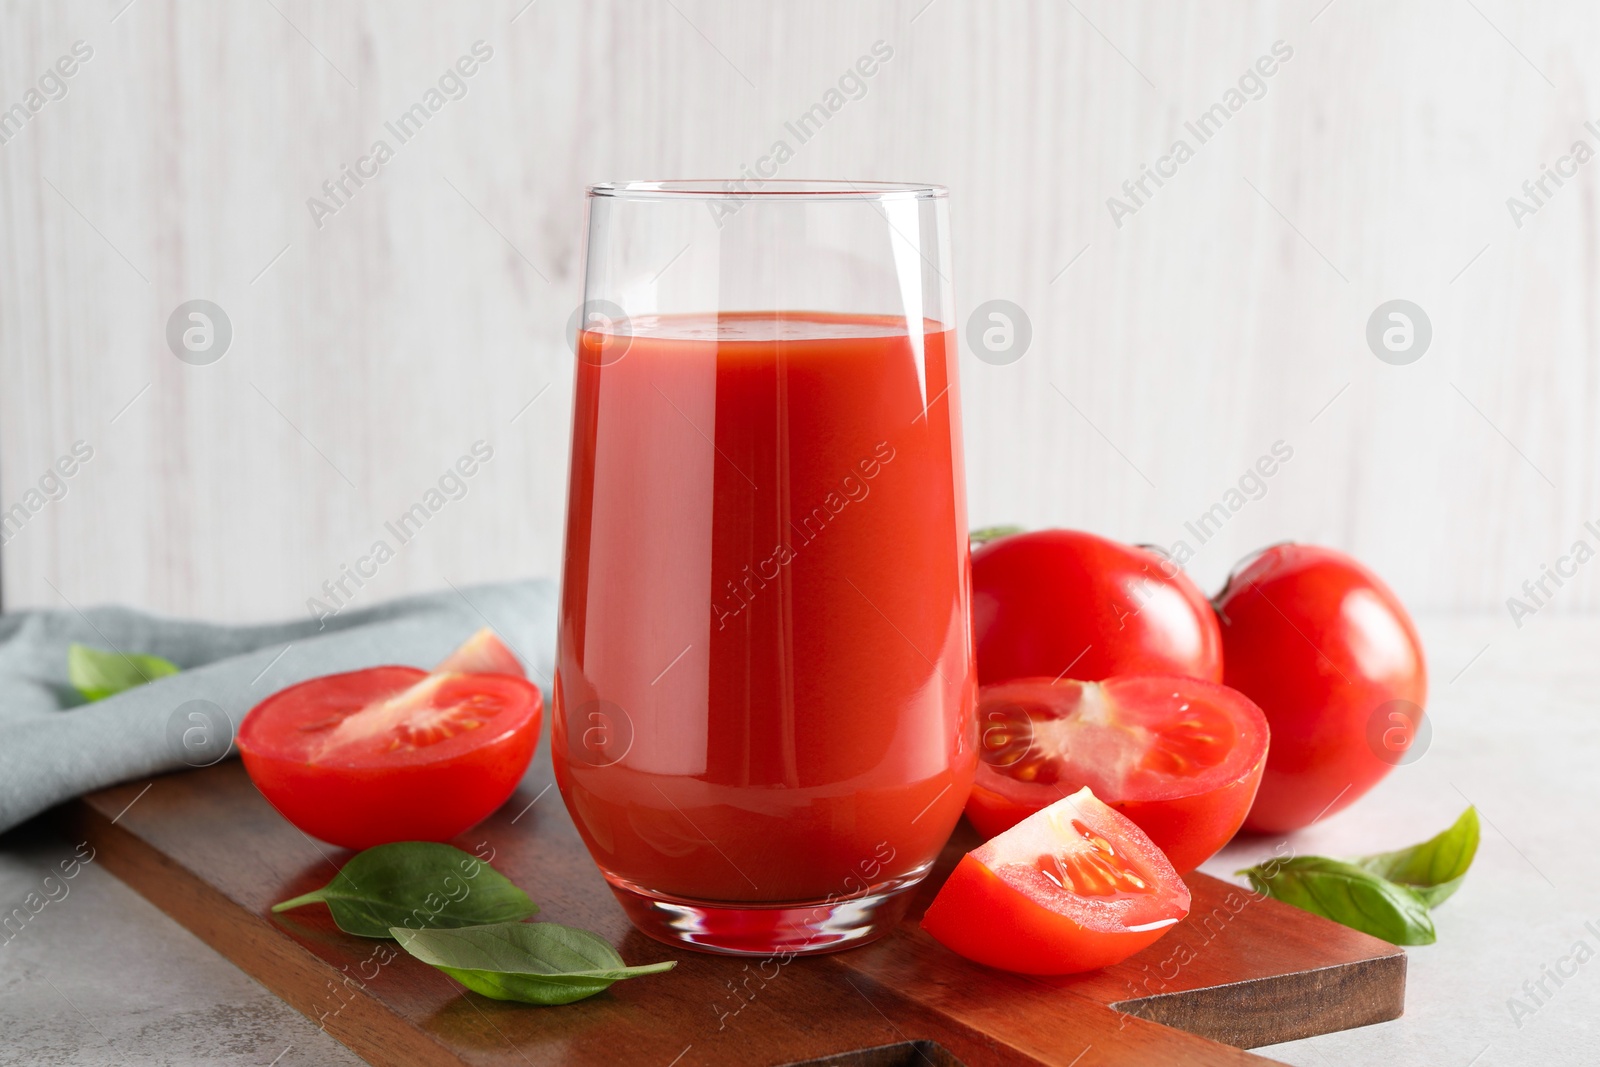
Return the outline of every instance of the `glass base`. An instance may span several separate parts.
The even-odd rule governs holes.
[[[811,955],[835,952],[867,944],[889,933],[904,915],[912,893],[931,867],[931,862],[899,878],[870,886],[863,892],[847,898],[811,902],[741,903],[698,901],[657,893],[608,875],[608,882],[630,920],[641,932],[671,945],[685,945],[704,952],[740,956]]]

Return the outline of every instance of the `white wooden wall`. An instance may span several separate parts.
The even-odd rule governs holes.
[[[356,604],[438,585],[555,572],[559,561],[571,375],[561,333],[577,300],[582,187],[597,179],[736,175],[880,39],[894,57],[787,166],[783,176],[927,180],[950,185],[961,313],[992,297],[1016,301],[1033,320],[1033,348],[1009,367],[962,360],[972,521],[1086,526],[1122,538],[1198,547],[1191,569],[1211,588],[1249,548],[1290,537],[1334,544],[1368,559],[1416,608],[1505,610],[1504,601],[1600,519],[1599,162],[1587,164],[1518,229],[1505,202],[1600,120],[1600,10],[1589,4],[1466,0],[1209,3],[641,0],[367,4],[266,0],[102,0],[0,5],[0,108],[14,105],[80,39],[94,54],[0,151],[0,508],[10,508],[80,439],[94,455],[1,549],[5,608],[121,601],[165,612],[244,618],[295,614],[481,438],[495,456],[358,595]],[[1105,203],[1281,39],[1294,56],[1138,213],[1114,225]],[[369,146],[479,39],[494,52],[452,100],[319,230],[305,201]],[[1369,313],[1396,296],[1420,303],[1433,321],[1432,348],[1408,367],[1380,363],[1363,340]],[[180,363],[163,337],[171,310],[193,297],[216,301],[232,319],[232,348],[209,367]],[[1183,530],[1280,439],[1294,456],[1204,547]],[[1600,561],[1556,591],[1552,612],[1600,606]]]

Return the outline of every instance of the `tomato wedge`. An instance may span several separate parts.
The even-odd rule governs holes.
[[[1018,973],[1051,975],[1084,972],[1117,963],[1152,943],[1189,913],[1190,891],[1164,855],[1139,828],[1084,789],[1041,810],[963,857],[921,920],[928,933],[956,953],[981,964]]]
[[[311,679],[280,691],[253,708],[240,726],[237,741],[246,770],[261,793],[284,817],[309,835],[354,850],[402,840],[448,841],[479,822],[508,800],[531,761],[542,721],[542,698],[538,688],[519,675],[422,670],[404,666],[383,666]]]
[[[490,673],[526,677],[526,672],[521,663],[490,627],[483,627],[436,666],[435,672],[456,672],[474,674]]]
[[[1138,825],[1182,873],[1193,869],[1223,846],[1240,828],[1254,800],[1267,759],[1269,730],[1263,711],[1238,691],[1198,679],[1172,676],[1117,677],[1098,683],[1033,678],[984,687],[980,693],[980,766],[967,807],[968,818],[985,838],[999,833],[1083,786]]]

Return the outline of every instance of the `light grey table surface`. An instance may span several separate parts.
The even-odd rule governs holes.
[[[1436,914],[1439,943],[1410,950],[1407,1010],[1397,1021],[1259,1050],[1298,1067],[1354,1063],[1488,1067],[1510,1064],[1576,1065],[1600,1062],[1600,960],[1561,963],[1581,940],[1600,954],[1600,939],[1584,923],[1600,925],[1600,713],[1600,618],[1534,618],[1516,630],[1505,616],[1423,619],[1433,678],[1431,746],[1420,760],[1395,771],[1355,806],[1290,839],[1298,853],[1357,854],[1413,843],[1445,827],[1471,800],[1483,816],[1484,839],[1474,868],[1461,891]],[[103,870],[91,863],[0,952],[0,1063],[44,1067],[105,1063],[256,1067],[360,1063],[354,1055]],[[0,909],[19,903],[77,844],[32,826],[0,839]],[[1258,840],[1231,846],[1204,869],[1225,877],[1277,843]],[[1524,986],[1542,980],[1550,995],[1535,1003]],[[1545,967],[1575,972],[1557,985]],[[1533,1009],[1513,1018],[1511,997]]]

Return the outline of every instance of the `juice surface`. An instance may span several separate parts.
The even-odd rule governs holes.
[[[911,335],[903,319],[790,312],[634,320],[631,339],[589,332],[580,335],[552,747],[558,784],[595,859],[612,881],[701,902],[810,901],[846,896],[917,871],[935,857],[964,806],[976,760],[966,529],[956,408],[955,337],[935,324]]]

